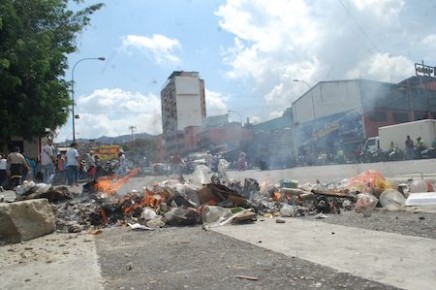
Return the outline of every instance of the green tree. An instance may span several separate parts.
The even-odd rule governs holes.
[[[53,130],[66,123],[72,103],[69,93],[70,83],[65,81],[63,77],[68,66],[67,55],[77,51],[75,41],[78,34],[90,24],[90,16],[102,7],[102,3],[89,6],[79,11],[73,11],[68,8],[68,0],[1,0],[0,5],[0,137],[7,144],[12,136],[20,136],[27,140],[43,136],[46,129]],[[77,3],[83,3],[83,0],[73,0]]]

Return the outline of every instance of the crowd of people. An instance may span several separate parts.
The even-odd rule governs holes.
[[[411,136],[407,136],[405,142],[405,158],[408,160],[427,158],[435,158],[436,156],[436,138],[434,139],[430,147],[424,143],[424,141],[421,136],[416,139],[416,143],[409,137]]]
[[[9,155],[0,151],[0,186],[4,189],[12,189],[17,186],[22,184],[25,180],[47,183],[57,185],[66,185],[74,187],[79,185],[79,180],[88,179],[92,180],[108,173],[101,162],[99,156],[95,155],[92,150],[83,156],[79,152],[77,142],[72,142],[66,152],[59,152],[53,144],[53,140],[47,139],[42,146],[39,158],[35,160],[28,158],[21,152],[19,146],[14,146]],[[120,150],[116,163],[116,167],[112,173],[122,176],[128,175],[128,163],[124,152]]]

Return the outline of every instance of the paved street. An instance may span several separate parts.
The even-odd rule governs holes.
[[[261,219],[252,225],[214,227],[213,231],[231,238],[223,248],[235,247],[225,255],[235,256],[240,263],[248,262],[247,256],[238,256],[238,247],[242,245],[230,241],[234,239],[252,245],[260,250],[243,250],[254,254],[258,260],[273,265],[278,262],[266,262],[270,257],[269,252],[274,253],[275,261],[282,261],[285,265],[297,265],[291,279],[265,269],[260,272],[258,267],[249,268],[252,275],[258,275],[261,279],[253,284],[240,285],[231,278],[226,260],[222,266],[214,263],[216,274],[210,277],[210,288],[195,279],[187,281],[188,272],[184,272],[185,279],[171,276],[171,284],[164,284],[168,270],[161,266],[162,253],[141,240],[151,235],[157,239],[171,229],[164,229],[160,232],[143,232],[112,245],[102,246],[113,231],[106,229],[103,236],[81,235],[51,235],[20,244],[0,246],[0,256],[7,257],[0,262],[0,289],[122,289],[114,285],[129,285],[133,289],[157,289],[159,284],[164,289],[186,289],[190,283],[200,283],[204,289],[217,289],[221,283],[242,289],[287,289],[282,284],[289,280],[294,286],[288,289],[305,289],[309,286],[324,289],[336,289],[345,285],[350,289],[433,289],[436,284],[436,244],[434,239],[340,225],[328,224],[319,221],[294,218],[286,218],[284,224],[277,224],[274,219]],[[387,177],[402,180],[413,178],[435,178],[435,160],[420,161],[309,167],[270,171],[230,171],[230,177],[242,180],[247,177],[263,181],[277,182],[282,178],[294,179],[304,182],[313,182],[318,178],[321,182],[336,181],[350,177],[367,169],[379,170]],[[118,193],[128,192],[133,189],[140,190],[147,185],[168,177],[137,177],[130,180]],[[161,251],[171,251],[171,247],[194,247],[193,234],[187,229],[179,241],[159,243]],[[125,260],[131,259],[131,253],[142,254],[148,248],[148,255],[133,261],[139,276],[135,278],[129,278]],[[166,263],[179,263],[181,267],[195,267],[189,261],[189,250],[183,261],[177,255],[167,257]],[[317,282],[308,286],[307,281],[297,277],[308,277],[307,269]],[[157,272],[143,272],[154,260]],[[333,276],[347,280],[331,284],[327,278]],[[206,256],[197,259],[203,260],[209,256],[205,247],[199,254]],[[173,237],[167,237],[168,241],[176,238],[178,231],[171,231]],[[215,235],[212,244],[220,243],[220,237]],[[224,259],[224,254],[214,253],[220,256],[212,259]],[[81,283],[68,283],[75,280]],[[196,266],[201,262],[194,260]]]
[[[436,177],[436,159],[429,159],[425,160],[402,161],[371,163],[366,163],[339,165],[311,166],[312,167],[298,167],[289,169],[265,171],[251,170],[245,172],[229,171],[229,177],[237,179],[242,179],[246,177],[250,177],[262,181],[268,181],[276,183],[281,179],[285,178],[298,180],[300,183],[311,182],[315,182],[317,178],[323,183],[333,182],[352,177],[369,169],[380,171],[386,178],[392,178],[400,180],[406,180],[410,178],[427,178],[431,179]]]
[[[403,289],[433,289],[436,284],[436,240],[401,235],[338,225],[334,225],[311,221],[289,218],[285,224],[277,224],[274,219],[265,219],[261,222],[240,227],[233,226],[214,228],[215,231],[272,251],[281,253],[289,257],[296,257],[343,272]]]
[[[307,182],[314,183],[317,179],[323,183],[336,182],[346,179],[370,169],[376,170],[380,172],[387,178],[400,181],[406,181],[409,179],[419,179],[423,178],[432,180],[436,180],[436,159],[428,159],[426,160],[402,161],[389,162],[367,163],[340,165],[329,165],[321,166],[301,167],[279,170],[268,170],[264,171],[256,170],[238,171],[232,170],[228,172],[229,178],[242,181],[246,178],[253,178],[260,182],[278,183],[282,179],[288,179],[297,180],[301,185]],[[122,187],[118,192],[122,194],[134,189],[139,191],[146,185],[152,184],[169,178],[176,178],[176,176],[147,176],[139,178],[132,178],[129,183]],[[188,174],[185,179],[193,178]]]

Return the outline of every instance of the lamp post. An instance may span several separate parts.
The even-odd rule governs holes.
[[[242,127],[243,122],[241,114],[239,112],[231,110],[228,110],[228,113],[235,113],[239,116],[241,125]]]
[[[76,137],[75,136],[76,134],[75,129],[75,117],[76,119],[75,110],[75,98],[74,83],[75,85],[74,79],[74,75],[76,66],[83,61],[88,60],[97,60],[104,61],[105,59],[105,57],[92,57],[88,58],[83,58],[79,60],[73,65],[72,72],[72,85],[71,89],[72,97],[72,138],[74,143],[76,141]]]
[[[308,89],[311,93],[312,110],[314,121],[313,125],[312,126],[312,136],[314,139],[313,143],[313,147],[314,151],[315,151],[317,144],[316,145],[317,139],[317,135],[316,131],[317,127],[317,117],[315,107],[313,92],[312,87],[309,83],[303,80],[295,79],[292,81],[296,82],[300,82],[305,84],[306,86],[307,84]]]

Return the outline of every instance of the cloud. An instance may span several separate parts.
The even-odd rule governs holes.
[[[233,46],[223,48],[223,60],[228,65],[227,77],[244,83],[254,93],[263,95],[265,103],[273,112],[278,108],[286,108],[308,88],[301,83],[294,83],[293,79],[302,79],[312,86],[321,81],[361,78],[392,82],[398,82],[413,75],[413,63],[418,62],[425,56],[430,60],[435,58],[434,46],[436,37],[429,27],[434,27],[435,21],[433,16],[435,8],[431,2],[396,0],[379,1],[375,0],[358,0],[348,1],[340,0],[312,1],[296,0],[292,1],[274,0],[267,1],[255,0],[229,0],[214,13],[219,17],[219,26],[234,36]]]
[[[152,94],[145,95],[139,92],[126,91],[117,88],[115,89],[106,89],[96,90],[89,95],[77,97],[75,111],[80,117],[75,123],[77,138],[96,138],[96,136],[115,136],[126,135],[130,133],[129,126],[136,126],[136,133],[141,133],[158,134],[162,132],[161,115],[161,108],[160,97]],[[61,132],[57,139],[62,141],[67,139],[71,139],[70,127],[68,125],[61,129]]]
[[[350,78],[360,78],[366,75],[371,75],[375,79],[379,81],[390,82],[394,80],[404,79],[410,76],[414,73],[414,63],[407,58],[403,56],[392,56],[388,54],[375,54],[366,59],[362,60],[355,69],[352,70],[346,75]]]
[[[374,0],[354,0],[354,4],[358,10],[372,14],[373,17],[377,17],[377,21],[384,21],[388,23],[397,20],[400,13],[405,5],[406,1],[404,0],[386,0],[382,1]],[[342,0],[338,1],[346,2]]]
[[[131,48],[136,48],[150,56],[159,64],[165,64],[180,65],[182,62],[180,58],[173,52],[181,47],[180,42],[176,39],[172,39],[160,34],[155,34],[151,37],[147,37],[138,35],[128,35],[122,38],[122,49],[127,51]]]
[[[228,112],[227,98],[221,94],[217,92],[211,91],[206,89],[206,100],[207,116],[211,116],[225,114]]]

